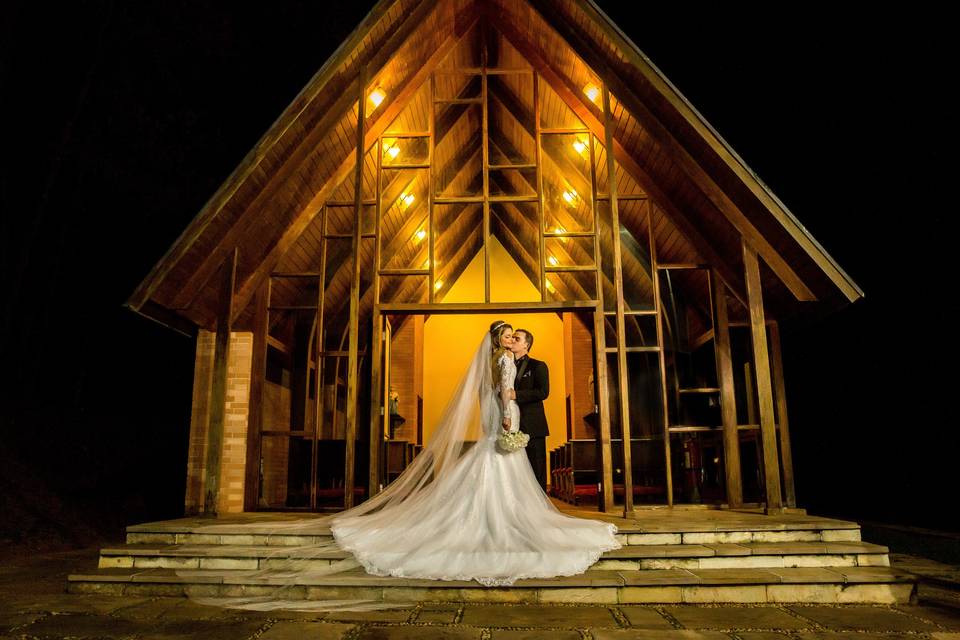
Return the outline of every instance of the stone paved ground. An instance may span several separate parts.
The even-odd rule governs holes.
[[[933,564],[922,558],[891,553],[895,566],[937,578],[920,586],[920,604],[907,606],[823,605],[668,605],[656,606],[420,604],[408,609],[373,612],[309,613],[282,612],[256,613],[201,606],[180,598],[121,597],[65,593],[66,575],[94,568],[101,545],[84,550],[4,557],[0,563],[0,638],[90,638],[168,640],[183,638],[237,640],[377,639],[454,640],[464,639],[519,640],[542,638],[562,640],[691,639],[858,639],[907,637],[960,640],[960,586],[944,578],[960,575],[960,568]]]

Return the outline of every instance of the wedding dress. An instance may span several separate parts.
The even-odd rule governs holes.
[[[517,371],[513,358],[506,353],[499,358],[500,387],[493,387],[491,336],[487,333],[426,447],[397,479],[377,495],[355,507],[334,515],[270,524],[272,533],[315,533],[319,525],[326,524],[333,536],[331,543],[296,547],[296,558],[317,557],[334,550],[348,551],[354,559],[307,571],[291,559],[288,572],[276,569],[247,572],[251,576],[270,578],[271,585],[285,578],[291,585],[309,575],[325,575],[356,567],[356,561],[371,575],[446,580],[474,580],[485,586],[507,586],[519,579],[575,575],[584,572],[604,551],[621,548],[614,523],[567,515],[557,509],[540,487],[525,451],[505,452],[496,444],[504,415],[499,393],[513,387]],[[262,609],[289,608],[324,610],[333,603],[299,603],[267,597],[261,598],[194,598],[202,603]],[[511,399],[507,406],[511,431],[522,430],[518,404]],[[219,575],[216,571],[177,570],[179,575]],[[378,603],[352,603],[379,609]],[[201,529],[213,533],[220,524]],[[479,425],[476,418],[479,397]]]

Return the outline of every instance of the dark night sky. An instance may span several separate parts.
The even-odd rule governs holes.
[[[194,347],[190,341],[121,307],[122,303],[291,100],[374,3],[280,2],[5,2],[0,22],[0,92],[5,136],[0,190],[3,290],[3,434],[0,508],[31,515],[36,531],[55,531],[74,520],[98,518],[95,529],[181,514]],[[949,396],[950,339],[936,338],[953,255],[945,220],[954,200],[934,194],[944,177],[947,105],[942,93],[948,47],[941,16],[927,15],[916,4],[911,15],[839,13],[829,4],[761,12],[733,6],[696,8],[684,2],[637,11],[635,3],[598,2],[656,64],[864,290],[867,297],[807,331],[784,337],[785,372],[800,505],[814,513],[960,529],[955,511],[937,507],[956,500],[957,415]]]

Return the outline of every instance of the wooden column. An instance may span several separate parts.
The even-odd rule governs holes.
[[[743,506],[742,483],[742,472],[737,422],[732,359],[731,355],[728,316],[726,300],[726,288],[715,268],[710,270],[713,311],[715,322],[714,331],[716,364],[720,391],[721,414],[723,430],[724,458],[727,504],[731,509]]]
[[[594,324],[596,371],[595,391],[599,405],[599,432],[601,459],[601,493],[599,503],[600,510],[608,513],[613,511],[614,505],[612,469],[612,457],[609,396],[607,391],[608,379],[603,305],[599,304],[594,311]]]
[[[487,64],[488,58],[486,20],[482,20],[480,24],[481,38],[481,106],[482,114],[481,137],[482,164],[483,202],[482,206],[483,212],[482,232],[483,236],[484,268],[484,301],[489,303],[491,299],[490,276],[490,247],[489,243],[490,227],[489,176],[489,124]]]
[[[248,409],[248,426],[246,444],[244,511],[255,511],[258,507],[260,473],[262,417],[263,395],[266,373],[267,354],[268,310],[270,291],[272,280],[268,278],[257,292],[254,302],[254,317],[250,393]]]
[[[613,127],[608,87],[603,83],[602,96],[604,117],[605,145],[607,152],[607,173],[613,252],[615,286],[617,299],[616,304],[617,345],[621,435],[623,444],[624,484],[624,517],[630,517],[633,510],[632,475],[632,446],[630,426],[629,395],[629,373],[626,359],[623,281],[617,191],[616,164],[613,153],[608,152],[614,148],[613,137]]]
[[[383,371],[381,376],[381,368],[383,357],[386,334],[383,330],[381,314],[375,303],[372,314],[373,329],[372,336],[372,342],[370,346],[371,360],[370,420],[369,427],[369,460],[367,484],[367,495],[369,499],[379,492],[379,482],[380,454],[383,448],[384,439],[383,434],[383,422],[385,414],[389,420],[389,412],[386,407],[387,402],[381,402],[381,395],[383,391],[382,379],[386,378],[387,372]],[[372,286],[379,286],[375,281]]]
[[[203,512],[214,515],[218,513],[218,498],[219,494],[225,418],[229,349],[233,300],[235,288],[238,251],[235,247],[222,266],[222,277],[218,308],[209,420],[207,436],[207,454],[204,481],[205,495]]]
[[[766,334],[759,267],[756,250],[742,238],[742,252],[749,305],[749,314],[759,409],[766,492],[766,513],[781,513],[783,509],[781,490],[775,425],[774,420],[772,388]]]
[[[780,440],[780,449],[785,499],[787,506],[793,508],[797,506],[796,501],[794,478],[792,463],[792,453],[788,422],[779,326],[778,322],[770,321],[770,336],[771,358],[774,394],[779,422],[778,429]]]
[[[344,489],[344,506],[347,510],[353,506],[355,450],[358,413],[357,401],[358,391],[358,371],[359,307],[360,265],[362,192],[362,176],[364,151],[365,107],[365,93],[367,81],[367,70],[364,66],[360,73],[361,78],[358,102],[358,116],[355,171],[355,214],[352,242],[352,272],[350,295],[347,388],[346,409],[346,427]]]

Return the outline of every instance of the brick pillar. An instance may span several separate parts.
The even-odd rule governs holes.
[[[231,332],[228,366],[227,395],[218,509],[222,513],[243,512],[245,464],[253,338],[251,332]],[[187,481],[185,501],[185,514],[190,515],[202,513],[205,490],[203,481],[207,454],[207,439],[213,372],[215,332],[202,330],[198,332],[194,376],[194,383],[187,467]]]

